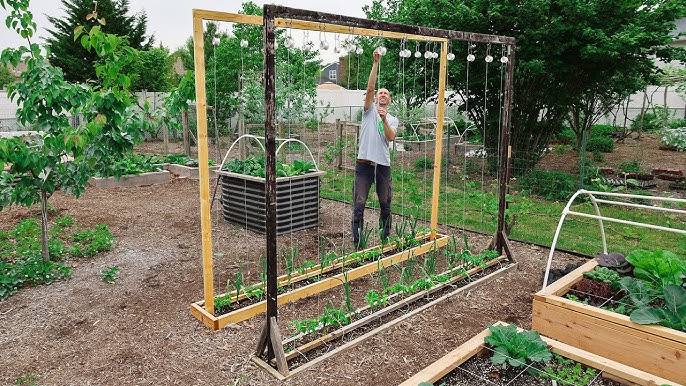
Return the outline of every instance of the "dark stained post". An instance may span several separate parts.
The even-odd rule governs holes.
[[[267,306],[266,321],[268,334],[274,327],[270,324],[277,319],[277,260],[276,237],[276,151],[275,112],[275,52],[274,48],[275,30],[275,20],[273,14],[265,13],[263,24],[263,39],[265,50],[264,56],[265,118],[265,182],[267,258]],[[268,351],[267,355],[268,359],[274,358],[273,345],[267,344]]]
[[[511,151],[510,140],[510,127],[511,105],[513,86],[513,71],[515,56],[514,43],[507,46],[508,58],[505,85],[503,107],[503,115],[501,141],[501,153],[500,155],[501,163],[499,179],[499,198],[498,219],[496,239],[496,248],[498,253],[502,255],[503,249],[503,245],[506,241],[504,236],[505,228],[505,215],[507,203],[506,198],[509,179]],[[508,257],[511,257],[508,252]]]

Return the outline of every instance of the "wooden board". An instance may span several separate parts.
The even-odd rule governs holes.
[[[433,250],[434,246],[438,248],[445,246],[449,241],[450,237],[445,235],[438,235],[437,239],[426,242],[422,245],[389,256],[378,261],[374,261],[367,264],[319,281],[279,295],[277,299],[278,307],[298,300],[312,296],[323,291],[343,285],[346,279],[351,281],[375,272],[380,268],[384,268],[401,263],[412,256],[418,256]],[[262,301],[217,317],[205,310],[204,301],[191,304],[191,313],[204,323],[214,330],[221,329],[231,323],[237,323],[253,317],[266,311],[266,301]]]
[[[166,164],[165,169],[171,173],[181,178],[187,178],[193,180],[199,180],[199,167],[191,167],[183,165],[175,164]],[[210,173],[210,178],[216,178],[216,173],[213,172],[218,169],[218,166],[209,167]]]
[[[350,265],[356,261],[350,255],[347,255],[338,257],[323,268],[318,264],[302,271],[293,272],[290,277],[286,274],[277,277],[277,287],[283,287],[338,269],[346,265]],[[245,292],[245,287],[238,292],[234,290],[216,296],[227,296],[234,302],[246,299],[248,296]],[[431,236],[429,233],[418,235],[415,239],[422,243]],[[259,282],[245,286],[248,287],[258,287],[266,290],[266,282]],[[381,250],[381,245],[369,248],[357,252],[362,254],[370,251]],[[396,248],[390,244],[383,247],[383,254]],[[201,306],[204,305],[204,301],[195,303]]]
[[[533,308],[532,328],[549,337],[578,348],[616,361],[637,369],[686,385],[686,333],[661,326],[651,325],[642,325],[631,322],[627,316],[570,300],[562,297],[576,281],[581,280],[583,273],[592,269],[597,265],[597,261],[591,261],[534,295]]]
[[[389,329],[390,328],[409,319],[415,315],[419,314],[430,308],[434,307],[444,302],[461,293],[469,291],[480,285],[485,284],[511,270],[516,268],[518,264],[514,263],[504,267],[464,286],[456,289],[449,293],[444,295],[405,314],[385,323],[362,335],[306,363],[301,366],[290,371],[290,377],[303,372],[310,371],[311,368],[335,355],[339,354],[353,348],[362,343],[367,339]],[[272,367],[270,373],[274,374],[276,371]],[[281,377],[275,376],[279,379],[285,379]]]
[[[164,183],[170,181],[171,177],[170,173],[166,169],[161,171],[144,173],[137,175],[123,176],[118,180],[113,177],[101,178],[93,177],[88,180],[88,185],[96,187],[103,187],[107,188],[112,187],[120,187],[143,186],[158,184]]]
[[[553,352],[565,357],[602,371],[604,376],[625,384],[646,386],[657,385],[679,385],[679,383],[662,378],[631,367],[610,359],[580,349],[547,337],[541,336]],[[486,329],[457,348],[422,370],[399,386],[416,386],[422,382],[436,382],[472,357],[485,351],[484,338],[490,334],[490,330]],[[506,324],[500,321],[493,324]]]

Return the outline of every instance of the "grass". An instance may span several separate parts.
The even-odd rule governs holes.
[[[498,195],[494,186],[486,184],[482,190],[479,182],[464,180],[441,181],[439,198],[438,219],[439,223],[490,234],[495,233],[497,224]],[[515,217],[516,222],[510,235],[511,239],[550,246],[566,202],[545,200],[513,190],[508,195],[508,218]],[[654,250],[660,247],[682,255],[686,255],[686,239],[676,234],[605,221],[608,250],[625,254],[636,249]],[[414,216],[422,220],[430,221],[432,191],[431,178],[425,186],[422,173],[394,168],[393,212],[407,216]],[[593,255],[602,252],[602,242],[598,221],[569,215],[562,226],[557,248]],[[612,206],[601,207],[601,213],[605,216],[686,230],[686,219],[664,213]],[[329,169],[321,187],[322,197],[351,203],[350,188],[355,177],[351,174]],[[594,214],[592,203],[578,200],[571,210]],[[373,187],[367,204],[379,208]]]

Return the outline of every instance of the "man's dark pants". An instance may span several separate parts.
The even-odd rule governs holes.
[[[375,183],[376,191],[380,205],[380,227],[383,226],[384,232],[384,237],[389,237],[391,225],[392,178],[390,166],[377,165],[370,163],[362,163],[368,161],[358,161],[356,165],[355,176],[355,181],[353,187],[353,193],[354,205],[352,223],[353,241],[355,246],[358,248],[360,235],[364,222],[364,211],[369,193],[372,183]]]

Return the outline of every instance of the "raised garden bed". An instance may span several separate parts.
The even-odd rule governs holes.
[[[253,361],[270,372],[278,379],[282,380],[304,371],[334,355],[356,346],[373,336],[392,327],[425,310],[434,307],[458,294],[471,290],[478,286],[489,282],[515,268],[518,264],[509,262],[507,256],[500,256],[481,264],[474,265],[469,263],[455,268],[451,272],[445,272],[433,278],[450,277],[447,281],[437,281],[427,288],[423,289],[395,292],[382,302],[369,301],[369,305],[347,313],[345,317],[339,318],[336,324],[341,327],[331,331],[328,324],[334,314],[328,312],[326,317],[320,318],[317,328],[287,339],[282,343],[285,350],[284,361],[288,366],[288,374],[277,373],[275,360],[267,362],[253,356]],[[424,280],[426,278],[419,278],[416,283]]]
[[[648,189],[656,186],[656,183],[653,181],[647,180],[635,180],[634,178],[635,183],[628,183],[626,178],[603,178],[604,183],[611,186],[625,186],[629,184],[633,187],[638,188],[644,189]]]
[[[631,322],[627,316],[564,298],[574,284],[582,280],[584,272],[592,271],[598,263],[595,259],[590,261],[534,295],[532,328],[547,336],[578,348],[616,361],[642,371],[686,385],[686,333],[665,327],[652,325],[643,325]]]
[[[312,171],[302,175],[298,175],[290,177],[280,177],[276,179],[277,213],[277,235],[285,234],[314,227],[319,224],[319,213],[320,199],[319,195],[320,183],[320,177],[326,173],[322,171]],[[221,201],[224,219],[256,232],[265,234],[266,228],[265,178],[252,176],[217,169],[221,186]]]
[[[541,378],[536,375],[530,375],[518,367],[512,376],[514,379],[506,379],[504,372],[499,370],[499,366],[479,366],[469,362],[489,360],[484,358],[491,355],[491,351],[483,341],[492,334],[490,330],[486,329],[457,348],[422,370],[399,386],[416,386],[426,382],[430,384],[440,385],[444,384],[455,385],[505,384],[510,385],[552,385],[564,383],[552,383],[551,379],[536,383]],[[564,358],[573,360],[589,368],[595,369],[602,379],[594,379],[590,385],[617,385],[617,382],[626,385],[678,385],[678,383],[667,380],[620,363],[614,360],[569,345],[541,335],[541,338],[552,352]],[[494,325],[506,325],[502,321]]]
[[[377,271],[377,270],[401,263],[411,257],[422,255],[437,248],[445,246],[451,237],[438,234],[433,237],[428,233],[417,238],[424,244],[405,250],[396,252],[391,255],[352,269],[294,289],[279,295],[277,300],[278,306],[293,302],[341,285],[347,281],[351,281]],[[242,307],[238,305],[233,311],[222,315],[212,315],[204,309],[204,300],[191,304],[191,313],[213,330],[221,329],[230,323],[237,323],[248,319],[259,314],[266,312],[266,299]],[[324,271],[318,264],[299,275],[294,274],[290,278],[280,277],[277,282],[283,284],[285,279],[290,284],[305,280],[317,275],[320,271]],[[245,294],[232,292],[227,295],[234,296],[238,302],[246,298]],[[347,256],[342,258],[341,264],[349,264]]]
[[[172,163],[168,163],[163,167],[172,174],[180,178],[187,178],[193,180],[199,180],[199,167],[195,167],[177,164]],[[209,166],[210,174],[210,179],[214,176],[212,172],[218,169],[218,166]]]
[[[88,184],[95,187],[120,187],[143,186],[158,184],[170,181],[171,175],[169,171],[164,170],[162,171],[150,172],[134,175],[123,176],[118,180],[114,177],[108,177],[104,178],[98,177],[93,177],[89,179]]]

